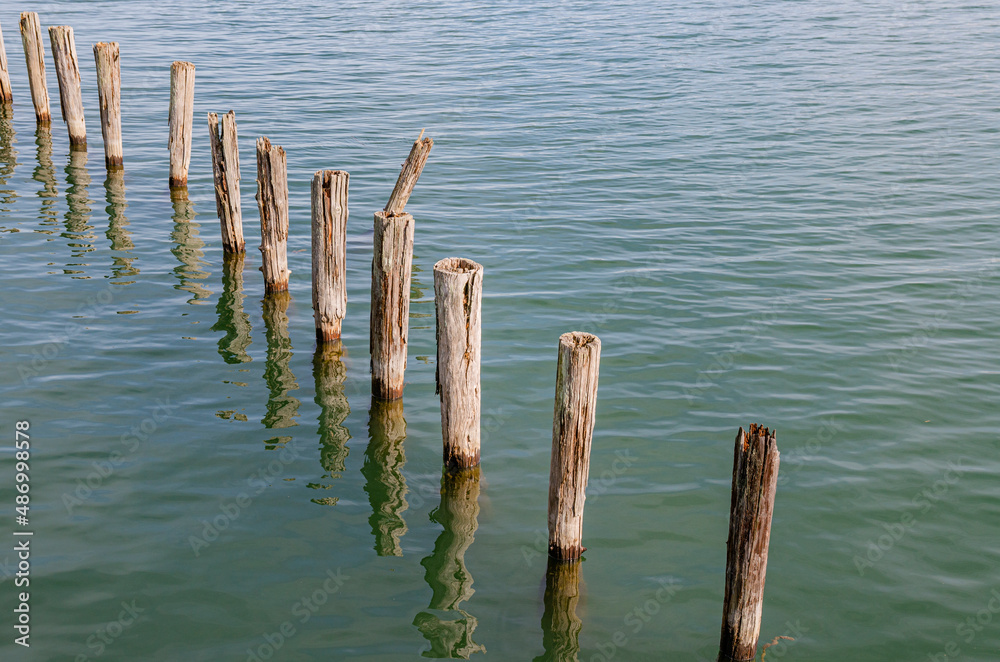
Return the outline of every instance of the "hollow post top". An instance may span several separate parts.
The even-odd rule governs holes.
[[[455,273],[482,273],[483,269],[482,265],[470,259],[457,257],[450,257],[442,259],[435,263],[433,268],[434,272]]]

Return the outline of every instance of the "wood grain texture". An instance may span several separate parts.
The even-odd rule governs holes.
[[[601,342],[595,335],[579,332],[571,332],[562,335],[559,340],[550,476],[548,518],[550,556],[562,560],[578,559],[585,549],[582,545],[582,529],[585,494],[588,480],[591,444],[595,421]]]
[[[407,158],[403,165],[397,181],[384,210],[389,216],[402,214],[424,167],[428,158],[433,142],[432,138],[419,138],[415,141]]]
[[[43,124],[48,124],[51,120],[49,96],[47,90],[44,59],[44,47],[38,14],[34,12],[22,12],[20,16],[20,29],[25,55],[31,94],[37,122]]]
[[[465,258],[444,258],[434,265],[434,278],[437,350],[436,371],[436,392],[440,394],[444,465],[450,468],[465,468],[477,465],[480,460],[480,427],[481,405],[480,380],[481,348],[481,314],[483,275],[483,266]]]
[[[365,450],[364,462],[361,470],[366,479],[364,490],[368,495],[372,513],[368,520],[375,539],[374,547],[378,556],[402,556],[400,538],[409,530],[402,514],[409,508],[406,500],[407,484],[401,470],[406,462],[404,446],[406,427],[402,398],[391,401],[372,399],[369,422],[369,442]]]
[[[123,167],[121,122],[121,100],[120,59],[119,45],[115,42],[101,42],[94,45],[94,51],[97,75],[97,82],[106,167],[110,169]]]
[[[0,105],[12,104],[13,100],[12,88],[10,83],[8,63],[6,53],[2,32],[2,28],[0,28]]]
[[[242,253],[245,249],[241,209],[239,156],[237,140],[237,128],[234,111],[231,110],[220,119],[216,113],[208,113],[215,193],[216,197],[217,213],[220,220],[223,249],[227,253]]]
[[[735,441],[730,523],[727,549],[726,584],[719,661],[741,661],[754,659],[760,630],[765,579],[770,531],[780,458],[777,448],[775,432],[754,423],[746,433],[741,426]]]
[[[73,29],[68,26],[52,26],[48,28],[52,53],[60,95],[60,105],[62,117],[67,126],[70,144],[76,146],[86,145],[86,132],[81,87],[81,79]]]
[[[257,199],[260,216],[262,265],[260,268],[264,276],[265,293],[287,291],[290,272],[287,265],[287,243],[289,222],[288,209],[287,164],[285,151],[280,146],[273,146],[267,137],[259,137],[256,144],[257,158]]]
[[[577,614],[577,608],[581,595],[582,560],[578,559],[569,561],[556,560],[550,557],[547,566],[542,623],[544,655],[536,658],[536,662],[577,662],[580,649],[579,636],[582,629],[582,621]]]
[[[328,342],[340,338],[342,321],[346,314],[347,297],[346,286],[346,229],[348,217],[348,197],[349,173],[337,170],[322,170],[315,173],[311,188],[312,214],[312,296],[316,333],[318,342]]]
[[[168,144],[170,165],[169,170],[169,186],[174,187],[182,187],[187,185],[188,172],[190,161],[193,125],[193,111],[195,76],[195,66],[192,62],[174,61],[171,68],[170,101],[169,100],[168,127],[169,131]]]
[[[414,230],[413,216],[406,214],[391,216],[382,211],[375,213],[371,295],[370,332],[370,347],[373,396],[388,400],[402,397],[407,354],[408,327]]]

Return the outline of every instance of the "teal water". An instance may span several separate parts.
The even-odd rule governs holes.
[[[782,465],[771,540],[761,642],[789,635],[766,654],[773,660],[996,660],[1000,649],[1000,618],[990,592],[1000,590],[1000,462],[998,393],[1000,316],[998,7],[988,3],[902,2],[701,3],[670,8],[634,2],[463,3],[179,3],[48,2],[0,7],[16,105],[0,121],[0,289],[4,437],[0,502],[13,530],[13,421],[32,422],[32,649],[13,645],[13,545],[2,547],[2,660],[244,660],[280,641],[274,660],[563,659],[552,614],[546,615],[544,545],[556,340],[569,329],[598,333],[603,353],[578,605],[579,660],[715,660],[721,618],[733,437],[753,420],[777,428]],[[439,404],[434,393],[433,263],[453,254],[484,264],[482,481],[441,492]],[[371,214],[384,205],[403,159],[422,128],[436,143],[407,210],[417,219],[409,360],[403,409],[370,405],[367,350]],[[349,170],[348,298],[342,357],[315,354],[309,287],[309,179],[319,167]],[[16,24],[25,8],[76,30],[90,143],[88,154],[69,153],[50,57],[51,132],[36,131]],[[258,263],[253,141],[263,134],[288,151],[291,299],[265,305]],[[222,260],[204,114],[233,108],[240,127],[247,256],[242,266]],[[167,108],[170,62],[196,62],[195,137],[187,202],[172,202],[167,189]],[[105,174],[91,46],[102,39],[121,42],[125,171],[121,180]]]

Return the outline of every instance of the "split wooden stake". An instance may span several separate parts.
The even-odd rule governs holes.
[[[257,179],[258,189],[257,198],[260,215],[262,264],[260,268],[264,276],[265,293],[287,291],[290,272],[287,266],[287,242],[289,223],[286,154],[280,146],[272,146],[268,138],[259,137],[256,144],[257,156]]]
[[[592,437],[595,421],[601,342],[597,336],[581,332],[571,332],[562,335],[559,340],[548,507],[549,555],[558,560],[571,560],[579,558],[585,549],[582,545],[582,530],[585,495],[588,479]]]
[[[322,343],[340,339],[342,321],[346,314],[346,228],[348,217],[348,195],[349,173],[337,170],[322,170],[316,172],[312,181],[311,193],[312,209],[312,294],[317,340]]]
[[[234,111],[231,110],[220,119],[216,113],[208,113],[217,211],[220,220],[223,249],[225,253],[242,253],[245,249],[241,210],[239,155],[237,141],[237,129]]]
[[[97,75],[97,81],[106,166],[109,169],[123,167],[122,137],[121,128],[121,91],[119,46],[117,42],[101,42],[94,45],[94,51]]]
[[[10,81],[8,65],[2,33],[2,29],[0,29],[0,105],[12,104],[13,100],[12,89]]]
[[[384,209],[385,213],[390,216],[403,213],[407,202],[427,161],[433,142],[430,137],[423,138],[423,130],[421,136],[415,141],[398,177],[396,184]]]
[[[48,124],[51,120],[50,108],[45,76],[44,51],[42,36],[38,14],[34,12],[22,12],[20,16],[20,29],[25,55],[31,93],[37,122],[41,124]]]
[[[402,397],[407,351],[408,327],[414,230],[413,216],[405,213],[391,216],[381,210],[374,215],[374,252],[372,266],[370,329],[370,346],[373,395],[385,401]]]
[[[171,67],[170,99],[168,120],[169,132],[168,145],[170,162],[169,187],[186,187],[191,153],[195,75],[195,66],[192,62],[174,61]]]
[[[60,94],[60,105],[62,117],[67,126],[71,146],[85,146],[87,141],[81,87],[81,80],[73,29],[69,26],[52,26],[48,28],[53,58]]]
[[[480,422],[481,404],[480,381],[481,346],[481,313],[483,266],[473,261],[462,258],[445,258],[434,264],[434,277],[437,349],[436,390],[440,394],[443,443],[443,460],[446,467],[453,469],[472,467],[480,463]]]

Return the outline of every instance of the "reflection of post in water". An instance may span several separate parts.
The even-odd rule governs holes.
[[[109,224],[106,236],[110,241],[112,250],[124,254],[112,255],[112,278],[122,278],[138,275],[139,270],[131,265],[136,258],[127,254],[134,248],[128,228],[129,223],[124,213],[127,206],[125,196],[124,169],[108,169],[105,184],[107,205],[106,210],[109,215]],[[120,281],[121,285],[135,282],[131,281]]]
[[[344,471],[349,450],[347,443],[351,437],[343,423],[350,412],[349,403],[344,390],[346,367],[342,359],[344,351],[341,342],[337,340],[318,344],[313,357],[313,367],[315,383],[315,402],[320,408],[319,423],[320,445],[320,464],[327,473],[322,478],[339,478]],[[311,500],[322,505],[333,505],[336,501],[336,497],[320,497]],[[309,483],[309,487],[315,489],[328,489],[333,486],[319,483]]]
[[[372,513],[369,519],[375,539],[374,548],[379,556],[402,556],[400,539],[408,529],[401,515],[408,507],[405,497],[407,490],[406,483],[401,471],[405,461],[403,442],[406,436],[406,426],[402,399],[388,401],[372,398],[369,423],[369,442],[366,449],[362,473],[366,479],[365,490],[369,497]]]
[[[39,218],[43,221],[44,225],[58,225],[56,203],[58,195],[57,182],[54,165],[52,159],[52,142],[50,126],[39,124],[36,129],[37,160],[38,164],[33,172],[33,179],[41,183],[42,187],[38,194],[42,200]]]
[[[11,211],[10,207],[16,200],[17,196],[15,190],[7,188],[9,178],[13,175],[16,165],[17,152],[14,146],[16,140],[12,122],[12,106],[8,104],[0,104],[0,211]]]
[[[218,300],[216,308],[219,320],[212,328],[213,331],[221,331],[226,334],[218,342],[219,353],[227,364],[243,363],[252,361],[246,350],[251,343],[251,326],[248,314],[243,310],[243,273],[245,253],[227,253],[223,253],[223,273],[222,280],[223,290]]]
[[[430,643],[431,649],[422,653],[426,657],[467,659],[473,653],[486,651],[485,647],[473,641],[472,637],[478,620],[459,606],[473,595],[473,579],[465,565],[465,553],[473,542],[478,523],[481,468],[477,467],[454,472],[445,471],[442,481],[441,504],[431,515],[431,519],[444,527],[437,540],[432,554],[420,562],[425,568],[425,579],[432,590],[432,597],[428,609],[419,613],[413,623]]]
[[[263,316],[266,330],[267,346],[267,354],[264,377],[270,393],[266,408],[266,413],[261,422],[266,428],[282,428],[297,425],[294,420],[298,415],[299,400],[289,393],[299,388],[290,369],[292,348],[288,332],[288,323],[287,310],[291,299],[288,291],[267,294],[263,301]]]
[[[579,637],[582,627],[582,623],[576,612],[580,596],[581,570],[582,560],[562,561],[549,557],[547,570],[542,625],[544,654],[535,658],[533,662],[577,662],[580,648]]]
[[[212,292],[198,281],[206,279],[210,275],[205,269],[207,265],[203,258],[205,242],[199,236],[199,224],[194,222],[195,212],[187,194],[187,188],[173,188],[171,192],[174,228],[171,236],[176,245],[172,248],[172,252],[181,263],[172,270],[180,282],[174,286],[193,295],[187,303],[196,304],[211,296]]]
[[[85,148],[71,147],[67,167],[65,168],[67,187],[66,191],[67,209],[65,216],[65,231],[61,236],[69,240],[68,245],[72,250],[71,256],[78,259],[83,257],[88,253],[94,251],[93,238],[93,225],[89,224],[93,200],[89,199],[88,190],[91,180],[87,167],[88,156]],[[85,273],[72,267],[89,266],[83,263],[67,263],[65,273],[70,274],[80,274]]]

